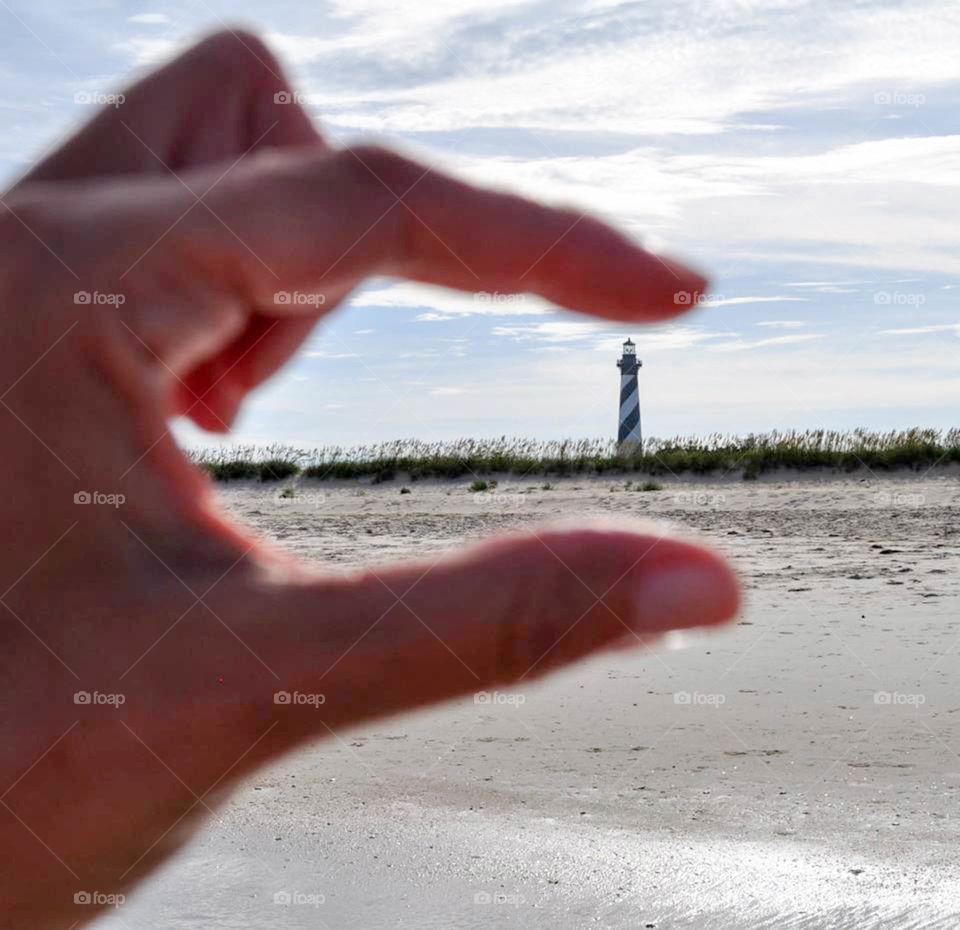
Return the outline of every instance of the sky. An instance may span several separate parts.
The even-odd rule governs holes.
[[[397,3],[384,0],[116,2],[0,0],[0,115],[0,173],[10,184],[59,136],[91,115],[77,93],[113,93],[205,32],[240,23],[261,33],[283,61],[314,118],[334,142],[387,140],[458,175],[598,213],[653,247],[691,258],[713,278],[713,297],[692,313],[669,323],[644,327],[591,321],[527,295],[471,295],[386,279],[370,280],[320,325],[296,360],[250,398],[233,432],[235,442],[354,445],[408,436],[429,440],[510,435],[542,439],[616,436],[620,345],[630,335],[638,345],[644,434],[661,437],[811,428],[878,429],[957,426],[960,369],[960,5],[950,2],[782,2],[778,0],[636,0],[455,0]],[[224,441],[182,423],[177,433],[187,445]]]

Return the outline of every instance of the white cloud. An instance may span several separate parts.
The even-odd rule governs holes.
[[[608,354],[612,358],[619,354],[628,327],[624,324],[618,327],[620,332],[612,334],[610,324],[584,321],[566,320],[537,323],[493,326],[492,335],[524,343],[557,344],[567,344],[580,343],[585,348]],[[644,327],[640,334],[634,333],[639,355],[649,351],[686,349],[718,339],[729,339],[737,337],[738,333],[710,331],[687,325],[670,325],[658,327]]]
[[[879,334],[886,335],[915,335],[946,332],[953,332],[960,337],[960,323],[953,324],[935,324],[917,327],[900,328],[881,330]]]
[[[556,130],[650,133],[718,133],[737,120],[749,127],[754,121],[739,117],[752,111],[835,105],[853,87],[894,94],[917,86],[951,79],[956,73],[955,49],[960,42],[960,16],[956,9],[926,1],[903,8],[820,6],[805,16],[776,3],[716,4],[706,16],[699,5],[585,3],[566,9],[561,5],[545,16],[541,4],[462,2],[395,6],[370,2],[344,4],[335,15],[336,29],[311,35],[272,33],[273,42],[302,64],[317,64],[317,86],[353,109],[337,116],[359,127],[375,123],[382,129],[450,130],[470,126],[520,126]],[[376,94],[386,105],[375,116],[363,105],[364,95],[350,86],[331,92],[329,77],[339,62],[351,71],[381,69],[384,75]],[[748,19],[765,24],[759,29],[737,28]],[[633,88],[612,102],[611,88]],[[880,108],[875,119],[890,114]],[[917,28],[924,21],[937,27]]]
[[[358,358],[361,356],[357,353],[345,352],[335,353],[322,350],[315,350],[302,353],[305,358],[345,359],[348,358]]]
[[[808,298],[791,296],[779,296],[749,296],[730,298],[711,299],[704,302],[703,305],[709,307],[717,307],[759,303],[798,302],[808,301]]]
[[[151,65],[165,60],[170,57],[181,48],[181,43],[173,39],[144,37],[135,37],[116,42],[111,47],[112,51],[125,55],[130,59],[133,66]]]
[[[735,352],[812,341],[823,337],[819,334],[799,334],[797,335],[788,335],[751,341],[743,340],[735,340],[713,344],[707,347],[710,351],[725,352]]]
[[[788,282],[783,285],[787,287],[807,287],[817,289],[834,289],[843,286],[857,285],[869,283],[865,281],[847,281],[837,282],[815,281],[809,282]]]
[[[431,308],[427,311],[415,317],[416,321],[440,321],[474,315],[495,316],[540,316],[555,313],[557,309],[539,297],[525,294],[511,295],[474,294],[410,282],[400,282],[384,287],[372,287],[353,296],[350,301],[351,305],[357,307]]]
[[[606,331],[608,327],[604,324],[576,321],[551,321],[534,324],[506,325],[497,325],[492,328],[492,335],[509,338],[518,341],[568,342],[592,338]]]
[[[790,329],[803,327],[807,324],[803,321],[789,320],[776,320],[774,321],[758,321],[755,325],[764,327]]]
[[[151,25],[162,25],[170,22],[170,18],[166,14],[160,13],[140,13],[128,17],[127,21],[133,23]]]

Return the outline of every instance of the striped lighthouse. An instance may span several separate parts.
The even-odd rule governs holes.
[[[632,444],[639,449],[642,445],[642,436],[640,419],[638,373],[642,363],[637,358],[635,345],[629,337],[623,345],[622,357],[616,363],[621,372],[618,441],[619,445]]]

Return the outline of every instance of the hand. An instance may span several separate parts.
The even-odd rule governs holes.
[[[675,314],[675,291],[702,292],[702,277],[650,255],[598,220],[473,187],[383,148],[331,149],[296,103],[274,104],[274,94],[290,90],[277,63],[254,36],[227,32],[211,37],[128,91],[124,106],[107,109],[4,196],[0,230],[5,337],[1,346],[2,523],[9,543],[2,558],[4,662],[0,751],[0,843],[8,852],[0,883],[0,902],[11,926],[68,927],[93,918],[99,907],[74,895],[121,892],[179,846],[233,781],[277,754],[359,722],[539,674],[624,640],[729,619],[738,607],[737,581],[720,557],[689,543],[621,528],[539,529],[490,541],[433,564],[407,564],[340,575],[304,569],[231,525],[217,512],[206,480],[186,461],[168,432],[169,418],[184,413],[205,429],[227,431],[247,393],[290,357],[318,319],[317,306],[275,303],[275,291],[323,293],[326,313],[368,274],[388,274],[467,290],[532,291],[566,307],[613,319],[650,320]],[[322,706],[274,703],[275,692],[323,693]],[[124,496],[110,504],[73,502],[83,492]]]

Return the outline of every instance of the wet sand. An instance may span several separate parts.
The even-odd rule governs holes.
[[[497,529],[574,515],[634,515],[695,532],[728,553],[745,577],[748,604],[737,625],[720,633],[687,637],[680,648],[606,655],[551,679],[350,732],[291,757],[245,782],[196,841],[100,928],[381,927],[735,928],[744,927],[950,927],[960,925],[960,479],[955,471],[917,475],[833,477],[672,484],[653,492],[625,491],[623,479],[577,479],[501,482],[494,492],[469,493],[466,483],[386,483],[382,485],[295,483],[296,498],[280,498],[283,486],[233,485],[217,492],[231,513],[303,558],[346,567],[387,557],[434,556]]]

